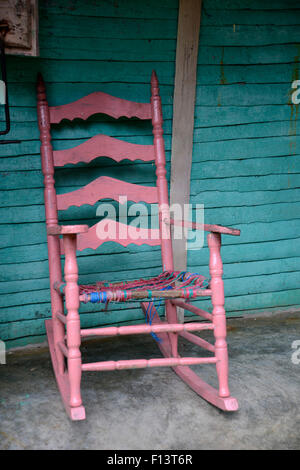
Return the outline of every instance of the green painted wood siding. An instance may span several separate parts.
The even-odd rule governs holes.
[[[202,14],[198,60],[193,161],[191,179],[191,203],[202,202],[205,206],[205,222],[236,226],[242,230],[240,239],[223,236],[223,249],[224,273],[227,315],[238,315],[270,309],[299,307],[300,301],[299,233],[300,223],[300,164],[299,127],[297,123],[299,105],[291,103],[291,83],[299,77],[300,39],[300,6],[298,1],[284,1],[204,0]],[[207,274],[208,249],[189,251],[188,256],[188,266],[190,270],[199,270]]]
[[[243,230],[240,239],[224,236],[223,254],[228,315],[236,315],[268,309],[296,307],[300,298],[298,255],[300,245],[299,132],[297,128],[297,106],[291,104],[291,82],[298,78],[300,46],[300,9],[297,1],[288,0],[204,0],[203,5],[199,50],[191,195],[191,203],[205,203],[205,222],[237,226]],[[8,57],[8,69],[12,124],[12,131],[6,138],[23,140],[19,145],[1,145],[0,172],[0,273],[0,338],[6,341],[9,347],[42,341],[45,333],[43,320],[50,317],[47,253],[43,200],[43,182],[40,163],[35,90],[36,72],[42,71],[47,84],[49,102],[54,105],[70,102],[88,93],[99,90],[137,101],[149,100],[149,82],[152,69],[156,69],[161,83],[167,156],[169,163],[172,125],[172,103],[175,63],[178,0],[117,1],[69,0],[46,0],[40,2],[40,58]],[[95,252],[88,250],[78,256],[82,281],[130,279],[158,273],[161,269],[159,250],[131,245],[126,248],[108,242]],[[85,123],[78,120],[53,127],[53,144],[55,149],[69,148],[82,142],[96,133],[105,133],[136,143],[151,143],[151,126],[134,120],[115,122],[102,116],[96,116]],[[155,181],[153,164],[132,164],[127,161],[117,165],[108,160],[99,159],[88,165],[58,170],[56,176],[57,192],[65,192],[86,184],[102,174],[146,185]],[[91,326],[143,320],[138,305],[130,310],[125,306],[111,305],[108,312],[97,312],[97,307],[87,305],[83,307],[82,325]],[[69,223],[74,220],[91,224],[96,221],[96,206],[68,209],[61,218]],[[188,255],[189,269],[207,274],[208,251],[206,247],[199,251],[190,251]]]
[[[45,338],[44,319],[50,317],[48,268],[43,193],[43,183],[39,151],[39,134],[37,125],[35,84],[37,72],[41,71],[46,82],[49,104],[54,105],[68,103],[94,91],[104,91],[120,97],[142,102],[150,100],[150,79],[152,70],[156,69],[160,80],[165,122],[165,131],[168,161],[170,157],[172,102],[175,61],[178,7],[177,0],[137,2],[137,1],[49,0],[40,2],[40,58],[8,57],[8,70],[12,125],[12,131],[6,138],[23,140],[19,145],[1,145],[0,172],[0,222],[0,277],[0,338],[6,341],[9,347],[40,341]],[[143,245],[140,249],[131,244],[127,249],[110,242],[97,250],[98,256],[90,249],[79,255],[80,280],[87,283],[101,279],[117,280],[153,275],[161,272],[160,251]],[[103,133],[137,143],[152,143],[151,123],[122,119],[118,122],[98,115],[85,122],[79,120],[54,126],[52,131],[54,149],[68,148],[79,144],[94,134]],[[89,165],[60,169],[56,173],[56,186],[59,193],[75,189],[91,181],[102,174],[132,182],[151,185],[155,182],[155,169],[152,163],[135,165],[126,160],[118,165],[108,159],[97,159]],[[86,326],[122,322],[142,321],[143,315],[136,303],[130,311],[127,306],[111,305],[108,312],[97,312],[99,306],[83,305],[82,323]],[[73,208],[61,213],[61,220],[70,223],[73,219],[91,224],[96,222],[96,205]]]

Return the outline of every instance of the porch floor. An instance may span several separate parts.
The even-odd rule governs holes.
[[[300,312],[285,313],[228,320],[228,338],[230,361],[230,381],[231,393],[239,400],[240,410],[232,414],[221,412],[201,399],[178,378],[170,368],[163,368],[83,373],[82,394],[87,416],[86,421],[70,422],[63,408],[52,371],[48,349],[44,346],[10,352],[7,356],[7,365],[0,365],[0,449],[7,449],[229,449],[300,449],[300,408],[299,401],[300,379],[300,364],[292,364],[292,341],[300,340]],[[84,362],[161,356],[153,338],[138,336],[86,340],[82,348]],[[215,367],[211,365],[194,366],[204,379],[215,385]],[[181,351],[192,355],[197,353],[198,347],[181,340]],[[209,340],[211,333],[205,332],[202,337]]]

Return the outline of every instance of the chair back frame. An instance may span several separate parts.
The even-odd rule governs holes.
[[[38,120],[40,132],[42,170],[44,177],[44,192],[46,223],[47,229],[58,225],[58,209],[65,209],[64,202],[60,203],[60,199],[70,196],[72,200],[72,193],[61,196],[56,194],[54,174],[55,167],[69,163],[77,163],[82,160],[78,154],[74,160],[74,149],[62,151],[53,151],[50,132],[51,124],[60,122],[63,118],[72,119],[77,116],[85,119],[91,115],[103,110],[109,115],[114,117],[138,115],[140,119],[151,119],[153,128],[153,144],[154,152],[151,152],[151,146],[141,146],[141,151],[145,152],[147,160],[154,156],[156,168],[156,184],[158,201],[159,227],[163,271],[173,271],[173,257],[170,225],[165,222],[170,220],[168,188],[166,176],[166,166],[165,149],[163,135],[163,127],[162,108],[158,80],[154,70],[151,77],[151,103],[138,103],[130,102],[101,93],[94,93],[74,103],[50,108],[47,101],[45,84],[41,75],[38,76],[37,93]],[[55,282],[61,282],[60,256],[60,249],[59,236],[47,236],[49,257],[49,266],[51,279]],[[79,146],[75,150],[87,151],[99,144],[103,143],[103,156],[107,156],[110,147],[117,141],[107,136],[95,136]],[[122,157],[122,152],[124,148],[125,158],[129,158],[127,146],[138,147],[126,142],[118,141],[115,146],[119,148],[118,156],[114,153],[113,158],[119,161]],[[92,150],[90,157],[85,158],[85,161],[90,161],[97,156]],[[99,100],[104,100],[104,104],[96,103],[92,95]],[[132,148],[133,155],[132,159],[139,159],[138,154],[134,154],[134,148]],[[105,177],[99,177],[99,184],[105,181]],[[89,190],[93,184],[97,185],[96,181],[89,184]],[[91,109],[85,110],[88,102]],[[126,183],[119,182],[125,189]],[[138,111],[130,104],[138,106]],[[80,201],[76,204],[80,206]]]

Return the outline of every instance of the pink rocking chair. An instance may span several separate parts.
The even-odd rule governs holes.
[[[151,103],[130,102],[101,92],[93,93],[73,103],[54,107],[48,107],[44,82],[40,74],[37,83],[37,103],[41,145],[42,170],[44,175],[44,189],[49,264],[52,319],[45,322],[53,367],[58,385],[67,413],[72,420],[85,420],[85,409],[82,404],[80,384],[82,371],[100,371],[163,366],[171,366],[177,375],[205,400],[225,411],[238,410],[237,400],[230,396],[228,385],[228,362],[221,254],[221,234],[240,235],[239,230],[215,225],[202,225],[170,218],[165,163],[161,102],[156,75],[154,71],[151,78]],[[92,286],[78,286],[78,272],[76,250],[95,249],[104,242],[97,235],[97,224],[90,228],[86,225],[58,225],[58,210],[64,210],[72,205],[95,204],[99,199],[110,198],[117,201],[119,196],[128,194],[128,199],[135,202],[143,200],[148,203],[159,203],[159,229],[141,229],[143,237],[135,239],[128,234],[126,238],[118,236],[123,224],[112,220],[109,227],[110,239],[125,246],[131,243],[161,246],[163,272],[155,278],[114,284],[100,282]],[[97,113],[103,113],[116,118],[123,116],[152,121],[154,140],[153,145],[137,145],[99,134],[73,149],[52,151],[50,125],[59,123],[63,119],[86,118]],[[127,183],[111,178],[102,176],[80,189],[66,194],[56,195],[54,175],[54,168],[81,162],[88,163],[101,155],[111,158],[118,162],[123,159],[150,161],[155,161],[157,180],[156,187],[147,187]],[[159,359],[126,360],[83,363],[80,350],[81,338],[89,336],[109,336],[147,333],[157,336],[159,347],[164,357]],[[209,286],[204,288],[202,276],[191,273],[173,272],[173,258],[170,228],[173,224],[210,232],[208,236],[210,279]],[[80,302],[123,302],[141,300],[141,307],[145,314],[147,323],[128,326],[81,329],[79,312]],[[215,389],[199,378],[189,366],[197,364],[216,364],[219,387]],[[181,357],[178,353],[178,335],[212,353],[212,357]],[[185,323],[177,323],[177,306],[185,309],[209,321]],[[213,308],[212,314],[189,303],[189,299],[201,297],[210,296]],[[165,321],[161,320],[153,304],[154,299],[165,299]],[[213,330],[215,343],[211,344],[191,331]],[[62,280],[61,254],[65,254],[64,284]],[[67,314],[64,314],[64,301]]]

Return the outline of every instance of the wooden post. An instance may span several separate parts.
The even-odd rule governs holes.
[[[183,210],[184,204],[189,204],[190,196],[190,176],[192,160],[194,122],[194,112],[196,85],[196,80],[198,49],[200,25],[201,9],[202,0],[179,0],[179,7],[177,41],[175,81],[173,109],[172,147],[171,168],[170,201],[171,205],[176,203],[181,205],[183,214]],[[186,239],[183,235],[182,239],[173,240],[174,264],[174,270],[185,270],[187,265]],[[179,319],[183,322],[183,310],[179,308]]]
[[[49,112],[44,81],[39,73],[37,81],[37,95],[38,123],[40,131],[42,172],[44,176],[44,184],[45,214],[47,229],[58,225],[58,220],[54,174],[53,153],[51,141]],[[52,317],[53,324],[54,346],[58,365],[59,373],[63,375],[64,369],[64,358],[62,353],[56,344],[63,341],[65,333],[65,327],[57,317],[58,313],[62,314],[64,310],[62,298],[60,294],[55,290],[54,285],[62,282],[61,264],[60,257],[59,237],[47,235],[48,247],[48,252]]]

